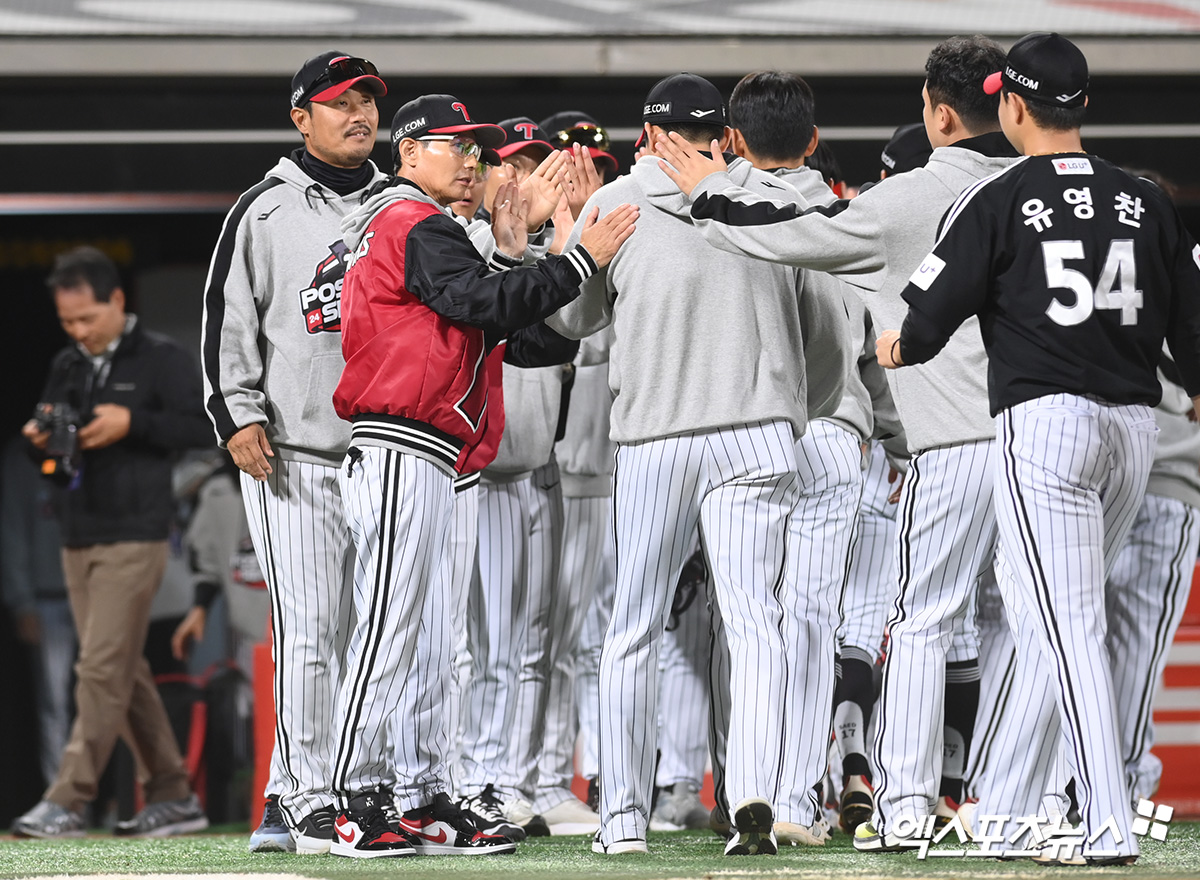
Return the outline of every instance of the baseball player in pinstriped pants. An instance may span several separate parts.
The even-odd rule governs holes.
[[[1043,849],[1041,860],[1059,864],[1131,864],[1137,857],[1106,632],[1105,581],[1141,503],[1158,431],[1150,409],[1163,395],[1155,370],[1165,336],[1196,409],[1200,408],[1200,249],[1161,190],[1082,150],[1079,128],[1087,101],[1088,65],[1079,49],[1058,34],[1032,34],[1016,42],[984,89],[1001,95],[1000,118],[1005,134],[1026,158],[962,195],[948,213],[936,245],[903,293],[910,307],[901,332],[887,331],[879,340],[880,360],[886,367],[927,360],[968,313],[978,315],[988,328],[989,394],[997,422],[996,504],[1002,547],[999,587],[1017,619],[1017,688],[1030,702],[1004,715],[999,736],[1010,760],[990,773],[978,809],[980,816],[1002,816],[994,830],[1021,843],[1015,823],[1035,811],[1061,753],[1065,754],[1077,786],[1083,834]]]
[[[805,422],[803,365],[794,273],[706,248],[686,218],[686,206],[652,154],[637,161],[629,175],[600,189],[588,206],[628,199],[642,206],[638,230],[606,270],[584,286],[580,299],[547,321],[552,327],[578,339],[613,324],[610,381],[615,393],[611,435],[619,443],[614,483],[617,584],[613,613],[601,657],[601,827],[592,848],[605,854],[645,850],[655,755],[658,653],[671,595],[699,528],[704,539],[729,642],[734,679],[754,684],[738,691],[729,736],[726,785],[738,830],[725,849],[728,854],[774,853],[773,821],[783,730],[780,699],[788,674],[783,638],[784,610],[777,595],[784,575],[787,519],[796,501],[794,442]],[[724,133],[725,109],[719,92],[704,79],[681,73],[657,83],[648,96],[643,115],[651,145],[663,125],[679,127],[703,144]],[[782,185],[745,163],[738,163],[738,178],[755,186]],[[663,334],[684,325],[692,329],[684,338]]]
[[[915,374],[889,376],[890,387],[914,457],[903,488],[898,517],[897,574],[900,589],[892,617],[892,640],[884,673],[875,756],[880,772],[876,819],[883,827],[899,816],[926,816],[939,799],[943,728],[943,694],[955,632],[968,626],[975,581],[990,562],[995,529],[989,490],[995,430],[986,407],[986,363],[977,323],[956,334],[941,357]],[[990,39],[955,37],[935,46],[926,64],[925,126],[935,150],[926,167],[887,178],[851,201],[805,212],[793,203],[764,211],[763,198],[736,186],[720,173],[720,159],[709,160],[676,143],[664,145],[677,185],[693,199],[691,214],[705,238],[718,246],[763,259],[829,271],[852,282],[870,310],[876,327],[889,326],[902,317],[905,307],[898,294],[933,241],[939,218],[957,192],[1010,164],[1013,150],[996,129],[995,99],[982,100],[976,88],[1004,55]],[[875,828],[855,845],[875,849]]]
[[[328,403],[342,368],[339,297],[347,257],[339,225],[381,174],[369,160],[378,120],[374,98],[387,92],[370,63],[336,52],[327,52],[308,60],[293,79],[292,118],[305,138],[305,148],[281,160],[262,182],[242,196],[226,218],[206,283],[203,355],[208,411],[242,473],[243,497],[256,553],[271,595],[276,723],[266,815],[251,840],[251,850],[292,849],[300,853],[328,852],[333,834],[331,780],[333,695],[340,667],[334,641],[343,600],[349,589],[350,545],[336,473],[350,434]]]

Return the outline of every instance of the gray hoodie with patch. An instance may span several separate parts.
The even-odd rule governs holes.
[[[613,329],[608,382],[615,398],[611,414],[611,438],[620,444],[769,420],[787,420],[798,439],[807,426],[805,375],[797,274],[793,269],[729,254],[709,246],[689,218],[689,203],[660,168],[656,156],[646,156],[634,164],[630,174],[602,187],[585,205],[584,214],[599,206],[602,216],[625,201],[640,206],[636,229],[608,266],[584,282],[581,296],[546,320],[548,325],[569,338],[583,338],[611,324]],[[785,187],[788,197],[799,201],[799,193],[744,160],[734,159],[728,176],[736,185],[765,198]],[[568,241],[568,248],[580,240],[579,224]]]
[[[719,248],[765,260],[832,273],[854,285],[871,312],[877,331],[900,328],[908,307],[900,296],[909,278],[933,246],[941,217],[966,186],[1002,170],[1016,160],[1011,147],[998,131],[935,150],[925,167],[887,178],[854,199],[808,210],[749,190],[725,174],[710,174],[693,190],[691,216],[706,239]],[[887,378],[911,451],[994,438],[995,430],[988,403],[987,364],[977,318],[971,318],[959,329],[939,356],[922,365],[887,371]]]
[[[227,215],[210,266],[204,297],[202,358],[206,409],[222,446],[238,429],[261,422],[277,455],[284,459],[337,465],[349,444],[350,425],[336,416],[331,399],[344,365],[340,327],[340,295],[348,251],[340,229],[343,218],[359,207],[368,187],[342,197],[313,180],[290,158],[284,156],[260,183],[243,194]],[[372,183],[385,176],[375,168]]]

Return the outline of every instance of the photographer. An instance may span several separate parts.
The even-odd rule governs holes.
[[[22,432],[45,457],[42,471],[66,484],[59,501],[64,573],[80,643],[76,693],[77,716],[56,777],[38,804],[13,824],[17,835],[50,838],[81,835],[85,827],[84,808],[97,794],[97,784],[119,735],[126,735],[148,777],[142,780],[146,806],[134,819],[117,825],[116,834],[160,836],[203,829],[208,821],[189,786],[184,764],[143,652],[150,606],[165,569],[172,504],[171,467],[175,451],[212,443],[202,407],[200,377],[191,357],[174,342],[145,330],[126,309],[116,265],[96,248],[80,247],[57,257],[48,281],[62,326],[73,342],[55,357],[41,404]]]

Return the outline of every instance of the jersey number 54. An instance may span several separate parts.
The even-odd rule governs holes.
[[[1081,271],[1065,267],[1065,261],[1085,259],[1083,242],[1079,240],[1045,241],[1042,245],[1047,284],[1050,289],[1065,289],[1074,293],[1076,299],[1072,305],[1064,305],[1060,298],[1053,298],[1045,313],[1056,323],[1062,326],[1074,326],[1086,320],[1093,312],[1094,308],[1121,310],[1121,325],[1135,325],[1137,321],[1137,310],[1143,306],[1143,292],[1137,288],[1134,243],[1127,238],[1110,241],[1107,255],[1097,283],[1093,286],[1091,282]]]

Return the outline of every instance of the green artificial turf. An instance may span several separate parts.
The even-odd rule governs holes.
[[[207,834],[163,840],[130,840],[98,835],[76,840],[52,841],[0,839],[0,879],[43,875],[255,873],[289,874],[319,880],[339,880],[367,876],[530,878],[678,878],[795,877],[804,878],[939,877],[1041,877],[1063,875],[1143,878],[1200,877],[1200,823],[1172,823],[1166,843],[1142,839],[1142,858],[1130,868],[1044,868],[1027,861],[1001,862],[988,859],[918,859],[914,854],[870,855],[855,853],[847,836],[839,834],[824,848],[789,848],[776,857],[725,858],[722,845],[713,835],[695,832],[651,835],[649,855],[593,856],[587,837],[567,837],[523,842],[515,855],[488,857],[415,857],[403,859],[350,860],[334,857],[247,853],[247,834]]]

